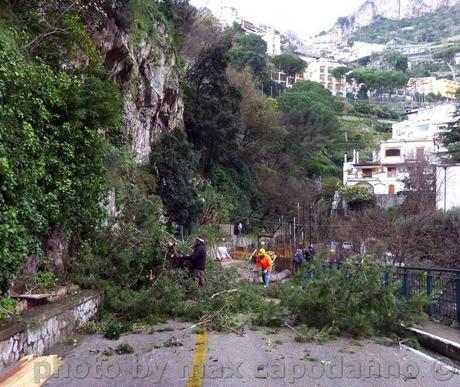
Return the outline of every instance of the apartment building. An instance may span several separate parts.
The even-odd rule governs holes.
[[[332,70],[337,67],[342,66],[338,61],[326,58],[307,58],[308,65],[303,75],[303,79],[317,82],[322,84],[326,88],[330,90],[334,96],[340,96],[345,97],[347,92],[347,83],[344,77],[337,79],[332,76]]]
[[[262,39],[266,42],[267,46],[267,53],[269,56],[273,56],[280,55],[281,53],[281,37],[280,35],[273,32],[268,32],[262,35]]]
[[[405,180],[408,176],[408,171],[413,164],[421,162],[433,165],[439,162],[439,153],[445,150],[442,145],[439,136],[453,116],[456,106],[452,104],[445,104],[423,109],[412,115],[407,120],[393,125],[392,132],[392,138],[381,143],[378,154],[374,154],[371,161],[361,161],[359,152],[354,151],[352,161],[345,156],[343,170],[343,185],[348,186],[360,185],[366,187],[375,194],[396,194],[405,190]]]
[[[431,93],[436,95],[440,95],[445,98],[454,99],[456,98],[456,92],[460,87],[460,82],[450,80],[446,79],[436,79],[436,77],[425,77],[421,78],[413,78],[409,79],[408,83],[408,87],[411,92],[415,94],[415,93],[427,95]]]

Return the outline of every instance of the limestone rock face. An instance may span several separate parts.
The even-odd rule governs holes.
[[[347,18],[340,18],[333,29],[335,33],[342,36],[350,33],[361,27],[369,25],[378,17],[396,20],[407,18],[417,17],[427,13],[434,12],[440,8],[453,6],[459,3],[459,0],[367,0],[351,15]]]
[[[112,78],[121,85],[124,98],[123,120],[126,134],[138,163],[144,163],[148,160],[152,145],[155,139],[161,132],[170,130],[182,126],[183,118],[183,104],[180,90],[179,79],[175,56],[171,46],[171,40],[164,26],[159,21],[155,27],[158,33],[156,39],[149,38],[135,39],[125,30],[117,25],[113,19],[107,18],[97,30],[93,31],[93,40],[100,51],[104,65],[108,70]]]

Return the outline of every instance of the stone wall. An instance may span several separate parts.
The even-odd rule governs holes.
[[[80,291],[78,294],[69,296],[58,302],[44,305],[26,313],[15,321],[9,320],[0,322],[0,371],[8,365],[29,354],[40,355],[44,354],[47,350],[55,344],[72,336],[76,329],[79,325],[86,322],[94,316],[98,308],[102,304],[103,298],[102,293],[94,291]]]

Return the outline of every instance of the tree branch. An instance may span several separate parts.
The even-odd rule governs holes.
[[[39,35],[30,42],[25,46],[26,49],[33,45],[39,41],[51,35],[59,33],[64,33],[68,31],[68,28],[63,29],[59,28],[54,28],[54,29],[45,33]]]
[[[237,292],[239,290],[235,288],[236,289],[227,290],[216,293],[211,296],[210,299],[212,299],[219,295],[227,293]]]

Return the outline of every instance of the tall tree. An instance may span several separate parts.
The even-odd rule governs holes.
[[[232,39],[230,35],[226,35],[203,52],[186,74],[187,84],[184,91],[185,112],[184,116],[186,129],[189,139],[201,153],[201,162],[205,175],[209,176],[214,164],[219,163],[230,166],[238,163],[239,144],[237,140],[240,99],[240,94],[236,88],[230,84],[226,72],[230,59],[230,50],[232,46]]]
[[[460,162],[460,104],[458,104],[454,117],[454,119],[448,126],[447,131],[443,135],[443,141],[447,149],[446,155],[450,161],[456,162]]]
[[[247,66],[249,66],[255,75],[261,80],[265,80],[268,76],[267,71],[267,65],[266,56],[267,46],[265,41],[259,35],[242,33],[236,36],[234,47],[232,49],[232,65],[239,70],[243,70]]]
[[[409,78],[407,75],[399,71],[380,71],[372,69],[356,69],[347,74],[347,81],[353,80],[362,85],[365,85],[366,88],[379,94],[383,94],[385,92],[392,93],[396,88],[405,86]]]
[[[274,152],[278,152],[284,137],[285,131],[280,122],[280,114],[277,101],[273,98],[267,97],[262,94],[257,80],[249,68],[247,67],[241,72],[231,68],[228,71],[229,80],[241,93],[241,100],[240,109],[241,113],[239,127],[239,137],[242,149],[245,153],[248,159],[255,162],[262,162],[270,159]]]
[[[302,71],[307,67],[307,63],[300,58],[294,55],[288,54],[282,54],[272,58],[272,63],[280,70],[287,74],[288,76],[293,77],[298,73]]]
[[[339,125],[335,112],[334,99],[331,93],[320,84],[312,81],[303,81],[295,84],[292,88],[279,98],[279,102],[282,113],[283,121],[289,130],[288,139],[289,148],[290,152],[300,152],[301,157],[308,155],[312,152],[326,148],[337,136]]]
[[[151,166],[157,171],[159,179],[158,190],[167,210],[170,220],[189,227],[199,219],[203,210],[203,205],[198,194],[197,188],[193,183],[198,162],[199,155],[193,150],[193,146],[187,142],[184,133],[180,130],[176,130],[171,133],[164,134],[151,157]]]

